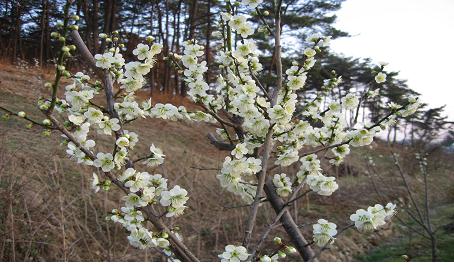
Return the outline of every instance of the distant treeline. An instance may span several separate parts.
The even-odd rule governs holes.
[[[80,17],[79,30],[89,49],[94,53],[102,52],[105,46],[99,37],[100,33],[111,33],[118,30],[125,47],[124,54],[127,60],[133,58],[132,50],[148,36],[153,36],[155,40],[163,45],[163,52],[158,58],[156,65],[147,77],[147,90],[185,95],[186,89],[177,70],[166,58],[171,53],[181,53],[182,42],[188,39],[195,39],[205,47],[205,59],[208,65],[213,65],[215,60],[214,48],[223,40],[217,31],[219,23],[219,14],[225,10],[225,1],[211,0],[139,0],[135,1],[95,0],[75,0],[72,6],[72,13]],[[24,60],[40,66],[52,66],[56,45],[49,35],[56,29],[57,22],[62,20],[62,10],[66,0],[0,0],[0,57],[13,63]],[[301,61],[307,35],[317,32],[337,38],[349,35],[333,26],[336,18],[334,11],[340,9],[342,0],[284,0],[282,21],[284,41],[283,48],[287,59],[283,62],[285,68],[290,67],[293,60]],[[363,93],[370,85],[374,75],[370,69],[374,67],[369,59],[348,58],[335,54],[327,54],[326,59],[318,62],[311,72],[311,83],[306,84],[304,96],[301,101],[308,100],[307,96],[323,87],[323,80],[332,77],[332,69],[344,79],[337,91],[333,91],[330,100],[337,100],[340,96],[350,92]],[[399,131],[404,133],[404,141],[415,144],[428,142],[438,138],[438,133],[452,125],[443,115],[443,107],[428,109],[426,107],[413,116],[406,119],[391,127],[387,138],[396,140]],[[404,80],[399,79],[398,73],[388,73],[387,81],[380,91],[380,100],[367,101],[361,115],[362,120],[373,120],[387,112],[387,102],[403,102],[410,96],[415,96],[419,94],[409,88]],[[274,70],[273,39],[268,33],[265,26],[273,27],[273,16],[264,16],[265,23],[253,15],[250,19],[260,27],[254,37],[262,54],[261,59],[264,69],[259,79],[265,87],[271,87],[275,78]],[[265,15],[267,10],[273,10],[274,1],[264,1],[259,11]],[[216,78],[216,67],[209,67],[206,78],[213,82]],[[452,143],[453,133],[445,133],[446,143]]]

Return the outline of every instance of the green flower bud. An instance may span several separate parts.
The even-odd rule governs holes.
[[[280,258],[285,258],[286,257],[286,253],[281,251],[280,252],[279,250],[278,255]]]
[[[47,136],[46,137],[51,135],[51,130],[44,130],[42,133],[43,136]]]
[[[52,36],[50,37],[56,39],[60,37],[60,34],[57,32],[52,32],[50,36]]]
[[[104,181],[103,181],[101,185],[102,185],[102,189],[106,191],[107,191],[109,190],[111,185],[111,181],[110,180],[106,180]]]
[[[51,121],[48,119],[44,119],[42,122],[42,124],[46,126],[50,126],[51,125]]]
[[[150,36],[147,36],[146,39],[146,41],[151,43],[152,42],[154,41],[154,37]]]
[[[292,246],[287,246],[286,249],[287,253],[290,254],[296,253],[298,251]]]
[[[45,110],[49,109],[50,106],[46,103],[44,103],[39,106],[40,110]]]

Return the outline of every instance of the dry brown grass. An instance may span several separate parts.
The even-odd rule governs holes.
[[[0,122],[0,261],[66,261],[137,261],[160,260],[160,257],[151,252],[135,250],[127,244],[126,234],[120,226],[105,220],[105,215],[120,204],[121,194],[117,191],[93,193],[89,188],[91,169],[79,166],[65,158],[64,149],[59,143],[59,133],[53,133],[51,137],[42,137],[38,128],[25,129],[22,121],[12,119]],[[233,196],[221,189],[215,177],[216,171],[211,169],[220,167],[226,154],[213,148],[205,136],[215,128],[205,124],[192,124],[150,119],[130,124],[127,128],[138,133],[142,144],[134,151],[137,157],[147,152],[147,147],[153,143],[162,148],[167,156],[165,164],[156,171],[168,177],[171,184],[179,184],[189,191],[189,207],[184,216],[170,221],[173,227],[180,227],[185,242],[203,260],[215,260],[226,243],[239,243],[243,235],[243,227],[248,207],[232,207],[244,204]],[[340,189],[331,197],[309,196],[299,201],[291,210],[304,233],[309,236],[311,232],[310,223],[320,217],[331,218],[342,226],[347,222],[350,213],[356,209],[358,204],[366,207],[379,197],[373,194],[370,179],[365,175],[364,156],[367,150],[362,150],[352,156],[342,168],[328,170],[340,176]],[[42,118],[35,110],[33,103],[44,92],[42,83],[52,75],[35,70],[24,71],[0,63],[0,105],[16,110],[23,110],[38,118]],[[350,231],[337,240],[333,248],[322,255],[322,260],[348,260],[377,243],[379,238],[389,235],[393,229],[387,229],[368,237]],[[392,169],[383,164],[381,177],[389,184],[383,192],[395,198],[401,195],[399,188],[395,189],[395,180]],[[154,102],[181,103],[190,108],[194,106],[186,99],[163,95],[154,95]],[[260,230],[275,217],[267,205],[261,207],[258,219]],[[378,152],[385,155],[390,149],[383,145],[377,145]],[[106,148],[107,138],[97,142],[101,148]],[[268,238],[283,232],[277,228]],[[439,174],[449,174],[448,170]],[[407,158],[406,163],[412,162]]]

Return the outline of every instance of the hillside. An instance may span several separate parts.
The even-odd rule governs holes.
[[[94,193],[90,190],[91,170],[77,165],[65,157],[65,149],[60,144],[60,134],[55,132],[49,137],[43,136],[39,128],[26,129],[24,121],[13,118],[0,121],[0,244],[0,261],[57,261],[61,260],[76,261],[139,261],[160,260],[153,252],[135,250],[127,243],[126,234],[120,226],[106,221],[105,216],[120,204],[121,192],[115,191]],[[194,252],[204,260],[211,259],[221,252],[225,244],[241,241],[243,234],[242,224],[246,217],[248,208],[236,206],[243,204],[229,193],[222,190],[216,178],[216,169],[220,167],[226,154],[212,147],[205,134],[214,131],[215,127],[205,124],[193,124],[150,119],[129,124],[127,128],[139,133],[141,144],[135,151],[137,155],[147,152],[147,147],[153,143],[161,148],[166,156],[166,163],[157,171],[171,180],[171,184],[181,185],[189,191],[189,207],[185,215],[172,221],[174,226],[180,226],[184,240]],[[329,173],[338,175],[340,189],[331,197],[323,198],[311,195],[302,199],[292,211],[306,236],[311,234],[311,224],[320,213],[332,216],[341,227],[346,225],[350,214],[358,208],[381,202],[381,197],[374,192],[374,184],[366,173],[366,155],[374,156],[380,176],[378,180],[380,192],[387,198],[405,200],[405,193],[388,158],[391,148],[384,143],[378,142],[372,151],[367,148],[355,150],[346,163],[338,168],[330,169]],[[0,65],[0,105],[16,111],[22,110],[39,119],[34,103],[39,96],[45,94],[43,83],[52,77],[49,72],[32,69],[22,69],[7,65]],[[320,259],[326,261],[344,261],[356,258],[364,259],[382,242],[390,242],[399,237],[404,245],[406,236],[400,233],[398,221],[371,235],[364,235],[349,230],[339,238],[330,250],[324,251]],[[454,224],[454,198],[453,177],[454,157],[443,154],[436,154],[431,175],[436,177],[431,184],[431,190],[434,197],[434,213],[443,225]],[[407,147],[396,147],[412,176],[417,174],[417,166],[412,160],[412,151]],[[157,94],[153,98],[153,102],[168,102],[193,107],[187,99]],[[271,222],[274,217],[273,212],[262,209],[259,215],[259,223],[263,225]],[[401,260],[400,256],[412,250],[401,248],[387,258]],[[442,232],[454,237],[452,229],[440,228]],[[411,181],[416,187],[420,180],[415,176]],[[102,139],[98,144],[102,146],[107,142]],[[279,233],[277,228],[270,238]],[[146,97],[145,91],[141,96]]]

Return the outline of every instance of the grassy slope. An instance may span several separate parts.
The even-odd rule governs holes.
[[[105,215],[120,204],[121,193],[115,192],[93,194],[89,189],[91,170],[77,165],[65,158],[64,148],[59,145],[59,133],[53,133],[51,137],[39,136],[40,128],[25,129],[23,121],[12,119],[0,123],[0,219],[1,223],[0,260],[103,260],[132,261],[155,260],[159,258],[148,252],[134,250],[127,245],[124,231],[118,226],[104,220]],[[211,147],[205,135],[215,128],[202,124],[188,124],[158,120],[148,120],[143,122],[131,124],[128,128],[138,133],[143,146],[134,151],[137,156],[147,152],[147,147],[153,143],[162,148],[167,157],[165,166],[156,171],[167,176],[172,184],[178,184],[188,189],[190,194],[189,208],[184,216],[171,222],[176,226],[181,226],[185,242],[204,260],[215,257],[226,243],[241,242],[243,223],[247,213],[247,207],[227,209],[223,206],[241,205],[240,201],[221,189],[215,177],[215,171],[194,169],[194,167],[207,168],[219,168],[226,154]],[[341,226],[345,225],[349,215],[359,206],[364,207],[380,199],[372,191],[370,178],[365,175],[364,157],[371,152],[367,149],[358,149],[349,159],[346,167],[338,169],[340,189],[331,197],[309,196],[299,202],[293,211],[307,236],[311,233],[310,224],[318,217],[330,218]],[[33,103],[39,95],[46,92],[41,89],[43,80],[52,77],[41,72],[18,70],[11,67],[0,66],[0,105],[16,110],[23,110],[39,118]],[[348,231],[335,242],[334,248],[323,253],[322,260],[351,260],[353,256],[362,254],[375,246],[383,238],[389,238],[392,232],[396,232],[396,225],[368,236],[361,235],[353,231]],[[380,161],[382,177],[389,185],[383,185],[383,192],[392,199],[402,194],[401,190],[393,188],[396,183],[391,173],[389,161],[381,157],[375,158]],[[259,216],[259,225],[269,223],[274,216],[270,211],[262,210]],[[187,100],[167,98],[157,95],[160,101],[175,101],[188,105]],[[388,151],[386,147],[378,145],[375,153],[386,155]],[[105,150],[108,138],[97,141],[99,149]],[[282,233],[277,228],[270,237]],[[336,175],[336,170],[330,169],[330,174]]]
[[[430,242],[422,237],[414,234],[410,237],[404,234],[390,241],[383,244],[371,251],[363,255],[357,256],[358,260],[365,261],[404,261],[402,255],[406,255],[413,261],[431,261]],[[437,261],[454,261],[454,204],[449,204],[447,205],[439,206],[434,212],[433,221],[434,227],[439,229],[437,233]],[[413,224],[413,228],[420,229],[419,227]]]

